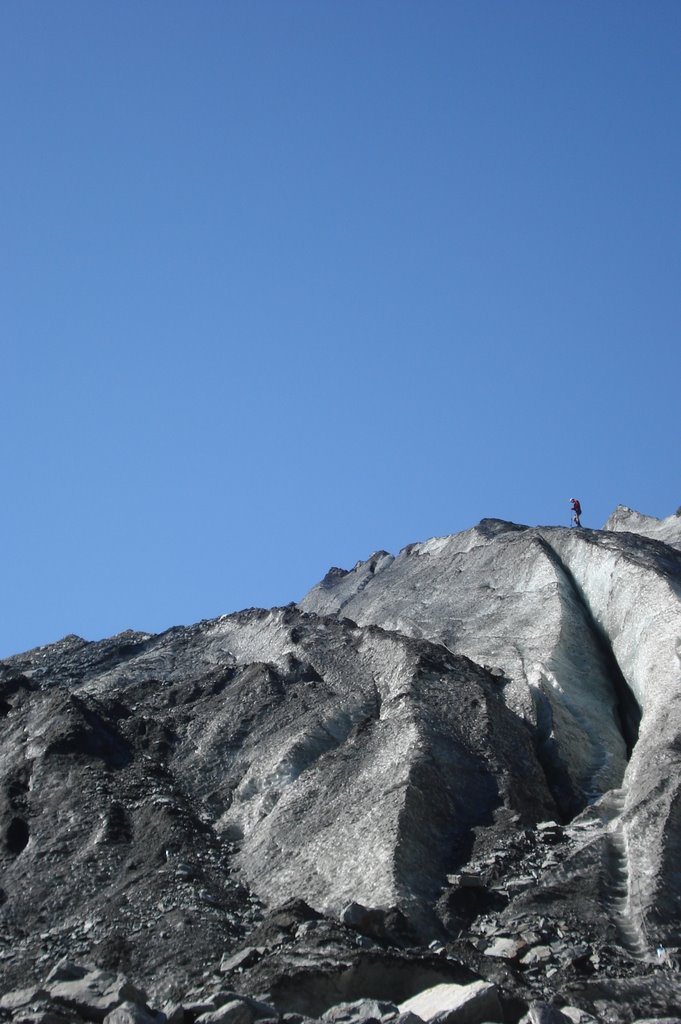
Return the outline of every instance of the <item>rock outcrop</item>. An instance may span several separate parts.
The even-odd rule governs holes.
[[[681,558],[675,549],[639,535],[581,529],[525,528],[495,521],[486,521],[463,534],[409,546],[394,559],[379,553],[342,577],[328,577],[300,603],[305,610],[348,616],[362,625],[372,623],[440,644],[453,653],[464,654],[502,674],[504,703],[532,726],[551,789],[565,820],[604,795],[617,791],[619,812],[608,823],[612,859],[628,876],[623,914],[648,946],[677,941],[681,893],[674,854],[680,776],[681,700],[681,602],[680,598]]]
[[[662,519],[644,515],[623,505],[619,505],[603,526],[607,531],[630,532],[661,541],[677,549],[681,549],[681,508],[671,515]]]
[[[598,1015],[613,1006],[621,1019],[681,1012],[675,962],[681,907],[679,787],[681,748],[681,556],[672,520],[650,521],[620,507],[604,531],[522,526],[489,519],[461,534],[411,545],[394,557],[381,551],[348,572],[336,568],[296,606],[243,612],[154,636],[132,632],[92,644],[73,636],[0,663],[0,918],[1,1015],[35,1019],[142,1020],[164,1007],[168,1019],[239,1022],[292,1014],[337,1021],[419,1014],[412,997],[436,987],[448,997],[447,1019],[540,1019],[546,1002]]]

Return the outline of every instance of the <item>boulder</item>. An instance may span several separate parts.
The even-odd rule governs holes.
[[[209,1013],[218,1008],[222,1004],[207,996],[203,998],[194,998],[193,994],[192,997],[187,999],[181,1004],[183,1013],[183,1018],[192,1022],[196,1021],[198,1017],[206,1013]],[[227,1002],[228,1000],[222,1001]]]
[[[72,1024],[72,1017],[49,1006],[38,1006],[26,1008],[15,1014],[12,1019],[12,1024]]]
[[[196,1019],[196,1024],[252,1024],[255,1019],[254,1011],[243,1001],[238,999],[234,999],[226,1003],[214,1010],[202,1014]]]
[[[49,995],[53,1001],[75,1011],[85,1019],[97,1022],[103,1021],[110,1012],[123,1003],[132,1003],[146,1009],[146,995],[121,974],[115,975],[105,971],[95,969],[74,980],[57,982],[49,985]]]
[[[196,1003],[191,1006],[184,1006],[187,1015],[197,1021],[201,1020],[205,1024],[216,1024],[224,1016],[227,1021],[245,1019],[246,1013],[251,1021],[258,1020],[265,1020],[278,1017],[276,1009],[270,1004],[247,995],[242,995],[230,990],[219,990],[204,998],[201,1003]],[[245,1009],[243,1013],[234,1007],[233,1003],[242,1003]]]
[[[536,945],[526,952],[521,958],[520,962],[525,965],[533,965],[546,962],[552,959],[554,954],[550,946],[544,945]]]
[[[495,957],[509,960],[513,960],[521,956],[527,948],[527,943],[520,939],[508,937],[500,936],[490,945],[484,951],[484,955],[488,957]]]
[[[561,1007],[561,1012],[574,1024],[598,1024],[597,1019],[579,1007],[569,1005]]]
[[[486,883],[479,873],[468,871],[464,871],[454,874],[450,874],[446,875],[447,881],[450,885],[461,888],[486,888]]]
[[[43,988],[35,986],[9,992],[3,995],[0,999],[0,1009],[14,1012],[36,1002],[43,1000],[48,997],[48,992]]]
[[[104,1024],[158,1024],[156,1015],[152,1013],[147,1009],[134,1002],[126,1001],[107,1014],[104,1020]]]
[[[358,1001],[341,1003],[332,1007],[322,1015],[321,1020],[326,1024],[359,1024],[364,1021],[393,1021],[399,1014],[399,1008],[393,1003],[371,999],[364,999]]]
[[[353,901],[344,907],[340,915],[341,923],[370,938],[400,946],[416,943],[416,936],[413,929],[404,914],[396,907],[387,908],[375,907],[366,907],[359,903]]]
[[[64,957],[50,970],[45,981],[45,985],[48,986],[52,983],[65,982],[83,979],[88,974],[95,970],[94,965],[84,965],[76,963]]]
[[[420,993],[400,1004],[400,1013],[411,1012],[426,1022],[435,1021],[439,1024],[480,1024],[487,1021],[503,1021],[503,1014],[496,986],[486,981],[477,981],[467,985],[445,984],[437,985]]]
[[[164,1004],[161,1011],[165,1019],[165,1024],[185,1024],[185,1014],[183,1005],[178,1002],[169,1002]]]
[[[222,959],[220,965],[220,971],[224,973],[228,973],[234,970],[247,968],[252,966],[260,960],[267,948],[250,946],[244,948],[233,954],[225,954]]]

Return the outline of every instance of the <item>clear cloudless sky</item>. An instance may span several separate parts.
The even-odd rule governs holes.
[[[130,628],[154,632],[254,605],[284,604],[300,598],[333,564],[348,568],[374,551],[465,529],[485,517],[568,526],[570,496],[582,499],[585,525],[600,528],[618,502],[662,518],[680,506],[679,417],[681,286],[681,4],[676,0],[180,0],[24,0],[0,6],[0,309],[2,457],[0,657],[75,633],[92,640]]]

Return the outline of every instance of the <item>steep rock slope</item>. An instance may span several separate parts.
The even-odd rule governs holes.
[[[332,573],[300,602],[303,609],[345,615],[361,624],[374,623],[414,636],[426,637],[503,674],[505,699],[509,707],[535,727],[544,744],[543,757],[553,765],[554,788],[565,814],[574,813],[589,795],[620,785],[628,757],[622,728],[618,694],[612,683],[612,659],[573,580],[542,532],[497,521],[483,521],[478,527],[460,534],[408,546],[395,558],[376,555],[344,576]]]
[[[237,952],[235,974],[252,994],[277,991],[281,1008],[324,1007],[353,994],[385,996],[386,963],[372,946],[448,941],[439,981],[476,973],[524,994],[566,991],[581,1005],[592,1006],[608,992],[621,1004],[631,997],[627,979],[643,969],[636,992],[652,992],[656,944],[680,945],[679,821],[681,553],[670,545],[628,530],[599,531],[525,527],[486,519],[471,531],[408,546],[395,557],[381,551],[349,572],[334,569],[297,607],[247,611],[160,634],[129,633],[93,644],[76,637],[0,662],[0,982],[7,988],[39,979],[65,954],[128,971],[161,999],[217,973],[223,953]],[[341,910],[351,902],[393,909],[359,937],[337,923]],[[301,897],[336,923],[298,905],[278,915],[273,908]],[[681,1007],[679,988],[670,982],[667,1008]],[[376,966],[357,960],[367,943]],[[597,972],[590,995],[582,974]]]
[[[676,941],[681,889],[674,861],[678,843],[678,809],[681,676],[679,666],[681,559],[677,551],[655,540],[624,533],[556,528],[526,528],[496,521],[484,521],[472,531],[407,547],[395,559],[381,552],[346,574],[334,570],[300,602],[303,609],[347,615],[361,624],[374,623],[432,640],[482,663],[500,667],[510,682],[504,692],[509,707],[531,721],[544,741],[543,758],[553,768],[553,794],[567,817],[601,794],[624,787],[623,811],[618,824],[627,862],[626,913],[649,941]]]
[[[623,534],[561,531],[551,541],[567,565],[600,630],[606,636],[626,683],[642,712],[638,737],[623,782],[625,796],[620,827],[630,875],[626,897],[627,910],[636,925],[653,940],[675,941],[681,909],[681,889],[678,876],[678,820],[681,791],[681,556],[674,550],[654,540]]]
[[[23,973],[70,944],[67,936],[78,935],[77,948],[115,966],[119,954],[147,978],[170,966],[181,975],[184,957],[200,964],[232,947],[249,921],[238,908],[299,897],[336,914],[353,899],[373,905],[399,904],[418,930],[436,928],[433,907],[449,872],[467,861],[474,829],[506,815],[523,824],[557,813],[528,726],[504,705],[498,680],[476,664],[427,641],[288,609],[242,613],[153,637],[134,633],[91,645],[76,638],[8,660],[2,667],[1,827],[4,916],[26,939],[6,948],[7,968]]]

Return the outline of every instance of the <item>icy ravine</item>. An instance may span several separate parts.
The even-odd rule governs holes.
[[[559,528],[527,528],[497,521],[485,521],[466,533],[408,546],[395,559],[381,552],[346,574],[332,573],[300,602],[304,609],[346,615],[362,624],[373,622],[417,636],[425,636],[479,662],[501,668],[508,680],[504,696],[510,708],[532,721],[545,740],[545,764],[553,779],[553,792],[567,815],[582,800],[624,786],[627,798],[617,827],[629,879],[626,913],[637,933],[650,932],[651,941],[673,934],[681,907],[672,851],[677,849],[675,817],[679,786],[678,742],[681,726],[679,658],[681,558],[677,551],[657,541],[632,534]],[[626,748],[635,736],[639,708],[642,714],[638,738],[628,765]],[[625,700],[624,683],[636,701]]]
[[[638,738],[623,781],[626,794],[621,826],[628,855],[631,880],[628,905],[635,926],[645,932],[648,921],[656,937],[675,928],[681,907],[679,888],[671,883],[677,872],[671,852],[676,840],[670,825],[681,796],[681,667],[678,641],[681,636],[681,603],[678,584],[681,579],[681,555],[663,544],[640,537],[620,535],[609,533],[560,531],[551,541],[559,550],[598,624],[607,637],[620,668],[642,711]]]

